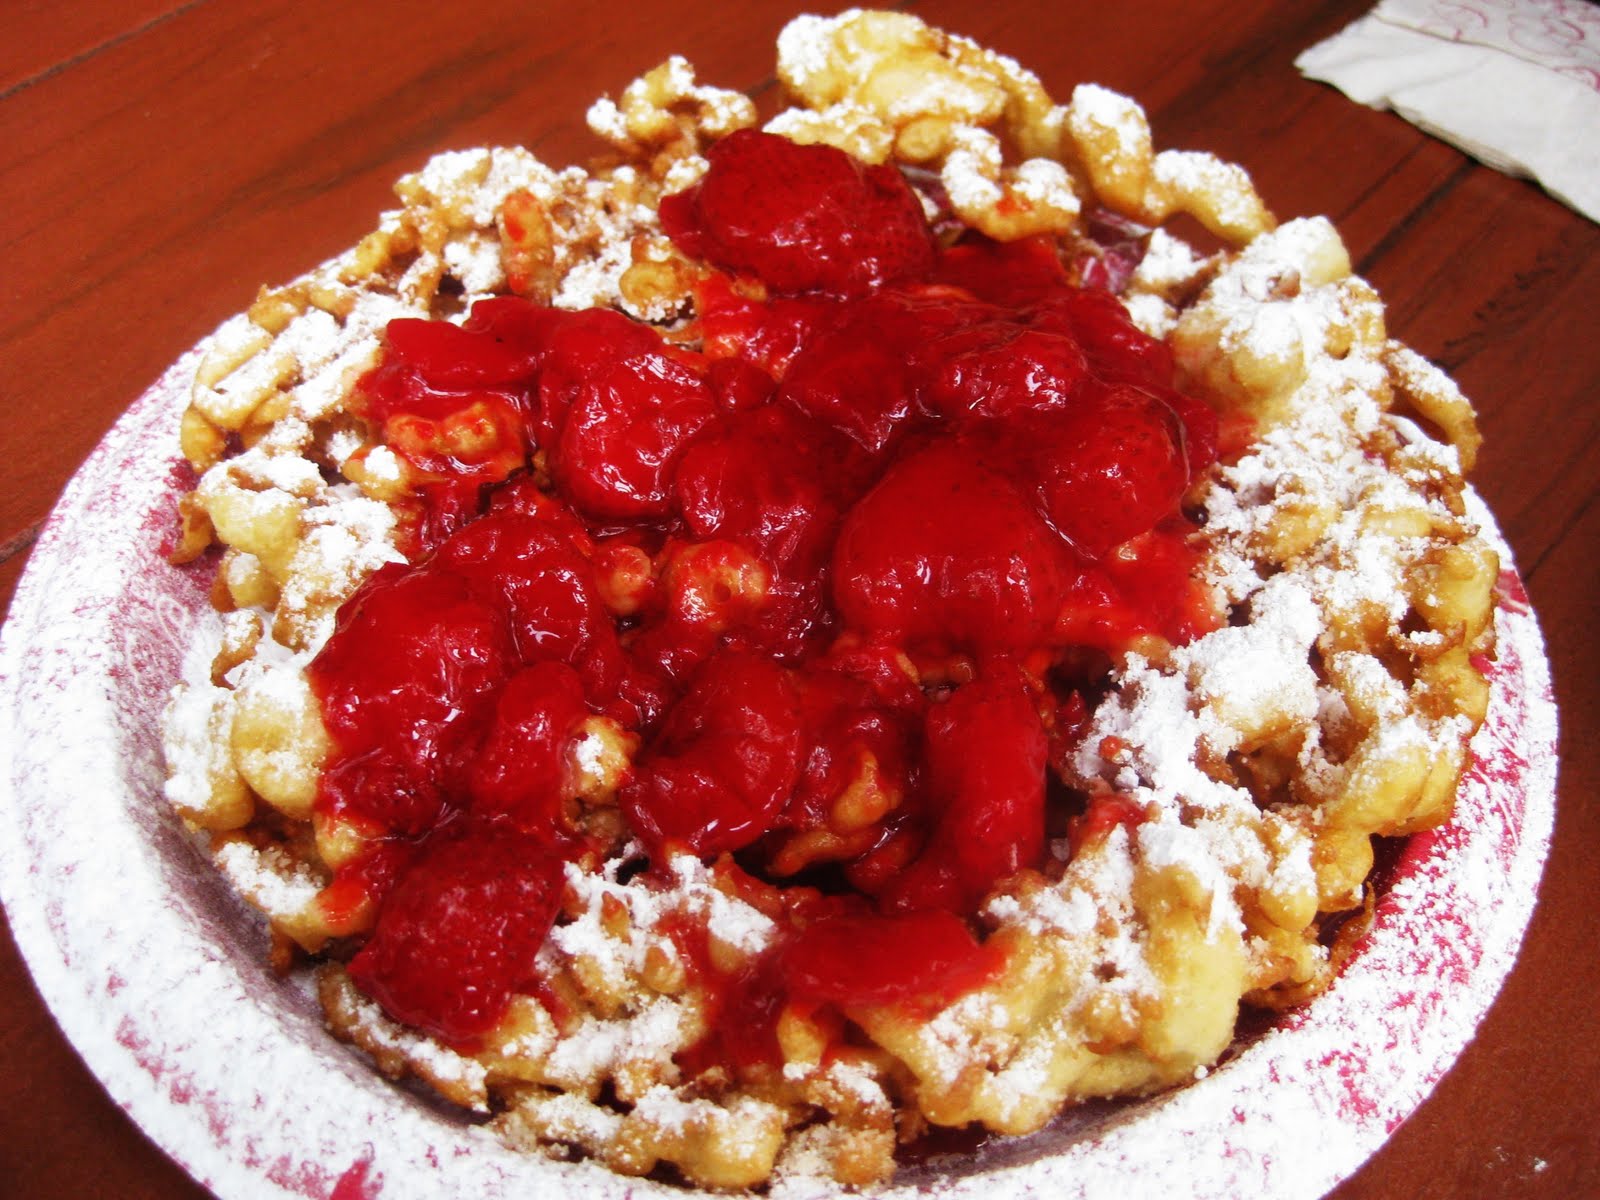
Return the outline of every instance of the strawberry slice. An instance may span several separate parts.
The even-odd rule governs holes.
[[[475,720],[493,708],[494,696],[516,663],[512,637],[500,608],[474,594],[466,579],[426,569],[409,572],[397,566],[377,572],[341,610],[335,632],[307,671],[324,721],[343,757],[323,780],[323,804],[373,820],[386,829],[404,833],[422,832],[439,816],[452,763],[465,753]]]
[[[670,512],[672,480],[682,454],[698,432],[711,421],[717,408],[713,394],[701,376],[657,346],[623,359],[596,364],[571,401],[551,465],[560,490],[582,514],[605,521],[664,517]]]
[[[935,820],[924,850],[879,898],[888,908],[904,910],[936,908],[969,913],[999,879],[1041,858],[1045,834],[1045,774],[1048,746],[1043,724],[1015,666],[1003,667],[955,691],[946,702],[929,708],[925,729],[926,782]]]
[[[562,859],[549,853],[540,840],[505,826],[467,826],[448,829],[434,835],[387,895],[370,939],[350,963],[350,976],[394,1018],[469,1051],[503,1017],[513,992],[532,983],[535,959],[557,913],[562,893]]]
[[[1191,480],[1185,430],[1177,414],[1154,392],[1128,383],[1084,389],[1077,403],[1015,422],[995,439],[994,462],[1014,464],[1044,517],[1086,557],[1099,560],[1115,547],[1147,531],[1175,508]]]
[[[967,442],[944,437],[897,461],[882,481],[855,506],[841,528],[832,563],[835,603],[845,623],[862,631],[902,636],[910,647],[935,653],[1018,650],[1041,641],[1053,627],[1069,571],[1067,549],[1004,473],[978,462]]]
[[[567,828],[563,804],[572,794],[568,754],[579,723],[589,714],[578,674],[566,665],[547,661],[514,674],[498,698],[494,718],[470,768],[467,782],[474,814],[507,818],[520,830],[553,847]]]
[[[1053,331],[1029,328],[1010,318],[998,316],[941,337],[921,351],[920,357],[929,364],[923,404],[941,417],[954,418],[970,414],[988,417],[1003,417],[1018,413],[1059,408],[1069,405],[1088,373],[1084,355],[1074,340]]]
[[[1031,321],[1039,327],[1059,331],[1077,339],[1096,374],[1106,382],[1126,382],[1163,387],[1171,386],[1174,370],[1172,354],[1166,344],[1144,333],[1132,323],[1122,302],[1112,294],[1096,289],[1073,289],[1053,296],[1031,309]]]
[[[800,725],[795,694],[787,672],[769,659],[738,651],[722,650],[701,667],[684,697],[671,711],[652,750],[636,766],[635,778],[621,790],[622,805],[633,828],[654,852],[673,842],[703,856],[740,849],[770,830],[796,782],[800,767]]]

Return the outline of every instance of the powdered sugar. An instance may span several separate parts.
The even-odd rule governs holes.
[[[997,138],[985,131],[966,127],[958,127],[952,134],[953,144],[941,173],[941,180],[953,206],[959,211],[987,210],[999,203],[1003,194],[997,180],[1001,167],[1001,149]]]
[[[622,1019],[608,1020],[586,1015],[571,1033],[556,1039],[547,1052],[545,1067],[552,1081],[585,1092],[598,1080],[606,1078],[621,1064],[642,1059],[667,1064],[674,1052],[686,1044],[687,1022],[681,1006],[663,997],[650,1003],[639,1012]]]
[[[1191,287],[1208,265],[1208,260],[1200,257],[1188,243],[1158,228],[1151,231],[1142,257],[1130,282],[1130,289],[1137,295],[1146,292],[1166,294]]]
[[[1253,803],[1244,791],[1212,780],[1196,767],[1197,750],[1205,731],[1201,717],[1190,709],[1187,686],[1179,675],[1162,673],[1137,655],[1131,655],[1118,674],[1117,689],[1096,711],[1089,731],[1079,743],[1072,767],[1083,781],[1107,777],[1118,789],[1155,802],[1175,813],[1182,797],[1205,795],[1218,804]],[[1100,747],[1111,737],[1127,749],[1120,762],[1103,758]]]
[[[219,847],[212,859],[236,889],[254,906],[270,917],[283,917],[298,913],[313,902],[324,883],[281,850],[258,850],[247,842],[233,841]]]
[[[1253,191],[1246,173],[1236,164],[1227,163],[1205,152],[1166,150],[1154,155],[1152,174],[1157,184],[1181,195],[1214,197],[1221,201],[1217,210],[1221,219],[1227,225],[1247,226],[1254,217]]]
[[[1205,835],[1205,826],[1193,827],[1174,822],[1148,821],[1138,827],[1137,838],[1141,862],[1154,869],[1183,872],[1189,882],[1210,896],[1206,930],[1208,938],[1214,939],[1223,926],[1229,925],[1242,933],[1243,925],[1237,906],[1232,899],[1232,881],[1224,869],[1224,860],[1217,854]]]
[[[175,695],[164,716],[170,742],[166,749],[168,776],[162,789],[166,798],[177,810],[201,812],[211,804],[211,779],[225,766],[231,751],[218,726],[223,717],[221,705],[226,698],[225,690],[211,684],[210,665],[223,635],[223,621],[214,613],[201,614],[196,635],[184,653],[181,677],[188,685]]]
[[[808,88],[817,76],[828,69],[830,64],[830,36],[836,21],[813,15],[801,15],[788,22],[780,33],[777,42],[778,57],[789,76],[792,85],[801,90]],[[843,21],[861,10],[853,9],[841,14],[837,20]]]
[[[1116,157],[1141,162],[1150,152],[1150,132],[1141,108],[1130,98],[1096,84],[1082,83],[1074,87],[1066,121],[1067,127],[1078,140],[1085,142],[1096,142],[1108,135],[1114,139],[1117,147]]]
[[[649,887],[629,886],[616,881],[627,858],[611,859],[600,873],[591,873],[569,863],[566,869],[567,886],[582,908],[578,915],[552,932],[552,943],[570,953],[592,956],[600,961],[620,955],[612,970],[638,969],[644,952],[664,917],[681,914],[700,918],[715,937],[746,954],[755,954],[769,942],[776,929],[772,921],[754,907],[726,894],[715,885],[705,865],[693,856],[680,854],[665,864],[672,883],[668,886]],[[625,907],[630,919],[629,937],[620,940],[605,929],[607,900]]]
[[[1034,204],[1046,205],[1065,212],[1077,212],[1079,204],[1069,176],[1064,167],[1051,160],[1037,158],[1026,160],[1017,166],[1013,187],[1017,195]]]

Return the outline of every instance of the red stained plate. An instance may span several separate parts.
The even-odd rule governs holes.
[[[685,1195],[680,1189],[511,1153],[470,1121],[378,1076],[363,1058],[327,1035],[304,981],[280,981],[265,967],[265,929],[236,899],[163,801],[159,717],[195,626],[209,615],[201,573],[170,568],[161,557],[185,471],[176,453],[178,422],[197,354],[179,361],[122,419],[71,484],[32,554],[0,643],[0,898],[40,990],[66,1034],[116,1101],[190,1174],[226,1199],[295,1197],[333,1200],[488,1195],[606,1200]],[[1554,817],[1555,715],[1542,639],[1518,579],[1508,571],[1502,582],[1492,701],[1452,824],[1406,843],[1369,934],[1328,993],[1239,1043],[1224,1063],[1190,1086],[1143,1102],[1087,1106],[1033,1137],[1001,1141],[904,1171],[881,1195],[911,1198],[936,1181],[940,1196],[1002,1198],[1143,1194],[1317,1196],[1354,1171],[1423,1100],[1470,1039],[1512,965],[1532,908]],[[836,1195],[833,1186],[789,1181],[771,1193],[782,1200]],[[1476,513],[1498,543],[1490,516]]]

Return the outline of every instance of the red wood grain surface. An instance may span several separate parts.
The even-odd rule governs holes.
[[[520,141],[553,164],[578,160],[598,148],[582,126],[585,107],[675,51],[689,55],[707,80],[772,97],[772,39],[796,8],[771,1],[732,5],[663,0],[647,16],[626,7],[488,0],[446,6],[433,0],[306,5],[282,0],[90,0],[66,6],[27,0],[9,7],[0,64],[0,425],[6,476],[0,491],[0,605],[9,600],[33,535],[68,477],[125,407],[181,352],[252,298],[259,283],[284,281],[356,240],[390,202],[389,183],[438,150]],[[1540,901],[1518,966],[1475,1041],[1429,1101],[1337,1195],[1342,1198],[1600,1195],[1600,1145],[1591,1106],[1600,1089],[1600,957],[1593,949],[1600,826],[1595,620],[1600,478],[1600,230],[1529,185],[1486,170],[1391,115],[1362,109],[1293,70],[1294,55],[1362,13],[1362,0],[1286,5],[1265,0],[1164,0],[1138,5],[1044,5],[996,0],[981,8],[944,0],[903,6],[1022,60],[1061,98],[1086,79],[1138,95],[1150,112],[1158,145],[1208,149],[1246,165],[1279,217],[1327,212],[1341,228],[1358,268],[1388,299],[1390,331],[1451,371],[1478,406],[1487,440],[1476,481],[1510,539],[1547,633],[1564,729],[1557,831]],[[54,1028],[8,938],[0,943],[0,1196],[203,1196],[105,1096]]]

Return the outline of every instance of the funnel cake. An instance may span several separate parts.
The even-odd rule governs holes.
[[[797,18],[777,44],[787,107],[760,127],[754,105],[671,59],[588,113],[612,153],[594,166],[556,171],[515,147],[442,154],[396,187],[402,205],[355,249],[258,301],[215,333],[195,378],[181,441],[199,482],[183,502],[180,559],[215,561],[214,621],[168,711],[168,796],[242,896],[266,916],[279,969],[313,961],[328,1025],[393,1077],[416,1076],[521,1148],[724,1189],[812,1175],[867,1186],[895,1170],[897,1148],[942,1127],[1027,1134],[1082,1099],[1146,1094],[1201,1076],[1229,1047],[1242,1006],[1279,1010],[1325,989],[1370,897],[1374,842],[1444,822],[1485,707],[1497,558],[1466,513],[1463,479],[1479,443],[1471,408],[1448,378],[1386,334],[1383,308],[1325,219],[1274,222],[1242,170],[1199,152],[1156,150],[1137,103],[1087,83],[1060,105],[1018,64],[900,13]],[[1204,227],[1205,251],[1167,227]]]

